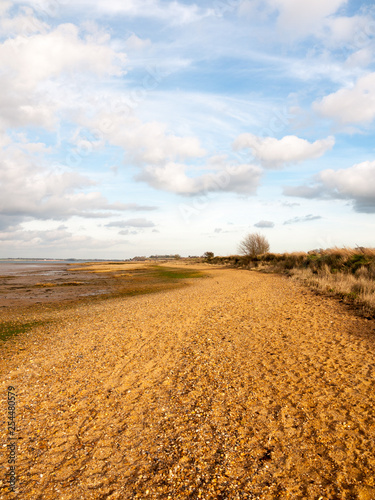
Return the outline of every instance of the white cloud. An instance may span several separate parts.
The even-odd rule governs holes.
[[[122,230],[117,233],[122,236],[135,235],[139,234],[139,230]]]
[[[268,0],[270,5],[279,11],[278,24],[282,31],[289,34],[292,39],[301,35],[305,36],[309,33],[314,33],[315,30],[320,27],[322,20],[335,13],[339,8],[347,3],[347,0],[305,0],[302,2],[299,0]]]
[[[358,68],[364,68],[368,66],[372,61],[374,56],[371,48],[366,47],[352,53],[347,59],[345,65],[348,69],[360,67]]]
[[[90,16],[101,19],[103,15],[108,16],[120,16],[146,18],[156,19],[178,25],[196,22],[204,18],[213,14],[213,10],[200,8],[195,4],[188,5],[177,1],[145,0],[140,1],[138,0],[111,0],[101,1],[93,3],[92,0],[77,0],[73,2],[64,1],[63,6],[65,11],[90,11]],[[49,1],[46,6],[35,5],[34,0],[15,0],[16,3],[29,4],[38,9],[48,12],[48,7]],[[61,10],[61,7],[57,1],[57,6],[55,10]],[[50,16],[54,14],[53,9],[51,9]]]
[[[323,219],[321,218],[323,217],[310,214],[305,216],[299,217],[297,217],[284,221],[283,225],[289,225],[298,223],[309,222],[315,220]]]
[[[74,24],[63,24],[47,33],[39,33],[26,36],[17,35],[13,38],[9,38],[0,44],[0,61],[2,69],[0,76],[1,93],[0,98],[0,127],[36,125],[51,129],[55,122],[55,115],[59,107],[66,105],[54,97],[53,91],[47,86],[45,82],[53,82],[54,87],[58,88],[58,77],[74,75],[75,80],[86,74],[93,74],[97,76],[120,76],[124,73],[125,54],[113,50],[108,42],[101,43],[85,40],[80,37],[79,29]]]
[[[240,194],[254,194],[259,184],[262,173],[262,170],[257,166],[245,164],[234,165],[227,165],[227,168],[222,167],[210,173],[194,177],[189,177],[186,173],[187,165],[170,162],[162,166],[148,166],[137,176],[137,180],[144,181],[154,188],[184,195],[190,195],[213,192],[232,192]],[[208,161],[210,170],[212,165]]]
[[[36,33],[46,32],[48,29],[48,25],[44,22],[34,16],[34,12],[32,8],[28,7],[24,7],[17,15],[11,17],[4,14],[0,20],[0,34],[3,35],[13,36],[18,35],[27,36]],[[0,3],[0,15],[3,7]]]
[[[142,206],[132,203],[109,203],[100,192],[91,190],[94,184],[90,178],[73,171],[59,167],[52,168],[43,165],[40,152],[44,153],[44,149],[40,143],[17,143],[9,144],[4,140],[0,140],[5,146],[1,149],[0,170],[0,182],[2,193],[0,200],[1,227],[17,225],[24,220],[39,219],[63,220],[74,216],[78,216],[91,218],[108,217],[119,211],[150,209],[155,207]]]
[[[276,225],[273,223],[275,222],[262,220],[254,224],[255,227],[262,228],[272,228]]]
[[[12,4],[12,2],[7,0],[1,0],[0,3],[0,15],[5,15],[10,8],[11,8]]]
[[[40,81],[57,76],[64,72],[68,72],[72,74],[76,71],[87,71],[99,75],[115,75],[119,76],[123,74],[123,65],[125,61],[125,54],[113,52],[110,46],[93,42],[87,42],[80,38],[78,27],[73,24],[63,24],[46,34],[36,34],[29,37],[18,36],[7,40],[0,46],[0,59],[8,72],[22,80],[22,84],[33,89]]]
[[[148,39],[143,39],[139,37],[135,34],[134,33],[128,37],[125,43],[125,45],[127,49],[139,51],[149,47],[152,45],[151,41]]]
[[[271,137],[261,137],[248,133],[240,135],[234,142],[233,147],[236,150],[250,148],[255,158],[259,160],[264,167],[269,168],[277,168],[288,164],[301,162],[310,159],[320,157],[334,146],[335,142],[333,136],[322,140],[318,140],[313,143],[307,141],[296,136],[286,136],[279,140]]]
[[[306,198],[321,198],[344,199],[350,200],[354,203],[354,207],[357,212],[370,213],[375,213],[375,161],[367,161],[353,166],[346,169],[334,170],[330,169],[320,172],[316,178],[316,182],[311,185],[284,188],[284,194],[291,196],[296,196]]]
[[[366,124],[372,122],[375,117],[375,73],[371,73],[358,79],[355,85],[351,87],[341,89],[334,93],[330,94],[319,101],[316,101],[313,106],[315,111],[322,115],[336,120],[344,124]]]
[[[374,22],[370,16],[358,15],[349,17],[345,16],[338,16],[327,19],[324,25],[324,29],[328,31],[325,42],[332,46],[346,46],[351,47],[354,49],[358,49],[365,44],[369,42],[371,35],[371,26]]]
[[[239,16],[243,17],[244,16],[251,19],[252,18],[263,20],[272,12],[272,9],[268,3],[260,0],[242,0],[239,4],[238,8],[238,12]]]
[[[94,250],[104,250],[123,243],[125,241],[110,239],[100,240],[86,235],[74,234],[69,231],[64,226],[54,229],[41,231],[35,230],[25,230],[21,229],[9,231],[0,231],[0,249],[4,251],[11,251],[12,247],[18,251],[26,252],[34,248],[33,253],[36,249],[50,252],[59,251],[65,251],[65,256],[72,257],[74,252],[82,250],[87,252],[87,249]]]
[[[356,208],[360,211],[368,211],[375,212],[375,161],[367,161],[353,166],[347,169],[341,169],[337,171],[331,170],[324,170],[319,175],[320,182],[332,197],[336,196],[351,199],[355,202]]]
[[[188,158],[199,158],[205,155],[206,151],[202,148],[198,139],[194,137],[181,137],[168,133],[166,124],[155,122],[145,123],[135,116],[131,108],[125,105],[119,110],[115,108],[113,112],[102,112],[92,119],[85,117],[81,118],[82,124],[94,130],[102,130],[105,123],[105,139],[113,145],[119,146],[123,148],[125,152],[127,161],[140,166],[145,164],[162,165],[167,161],[184,160]]]
[[[146,228],[155,227],[155,224],[151,221],[144,218],[134,218],[136,219],[132,219],[116,221],[106,224],[106,227],[110,227],[123,228],[129,227]]]
[[[320,31],[322,25],[327,18],[336,12],[339,8],[347,3],[347,0],[268,0],[264,1],[258,0],[244,0],[239,7],[239,13],[241,16],[245,15],[250,18],[263,19],[272,16],[276,11],[278,15],[277,20],[278,29],[282,32],[284,39],[293,39],[310,35]]]
[[[320,29],[317,30],[316,36],[321,40],[325,47],[338,52],[335,53],[341,55],[349,54],[346,64],[347,69],[352,68],[359,67],[363,68],[369,65],[373,59],[375,27],[375,20],[371,11],[362,9],[362,13],[351,16],[331,16],[324,20]]]

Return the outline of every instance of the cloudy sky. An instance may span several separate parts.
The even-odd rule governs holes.
[[[206,0],[195,3],[189,0],[0,0],[0,257],[126,258],[138,255],[177,253],[186,256],[212,251],[222,255],[236,253],[239,241],[249,232],[259,231],[266,235],[274,252],[357,245],[375,246],[375,9],[371,0]]]

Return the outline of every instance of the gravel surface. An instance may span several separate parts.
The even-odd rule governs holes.
[[[111,299],[93,304],[82,304],[55,312],[54,323],[39,327],[8,342],[1,348],[2,458],[7,454],[6,404],[7,386],[15,386],[17,395],[16,417],[18,445],[16,469],[17,493],[9,493],[5,476],[8,467],[4,459],[0,471],[0,498],[77,500],[82,499],[256,499],[375,500],[375,426],[374,413],[375,391],[374,371],[375,331],[374,322],[356,316],[337,301],[320,297],[283,277],[240,270],[209,268],[209,277],[196,279],[184,288],[143,296]]]

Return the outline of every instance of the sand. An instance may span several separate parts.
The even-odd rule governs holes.
[[[320,297],[284,277],[241,270],[208,268],[209,278],[196,279],[184,288],[139,297],[115,298],[91,304],[80,304],[54,313],[55,323],[38,327],[5,343],[1,350],[2,443],[6,443],[5,399],[8,385],[15,386],[17,395],[16,421],[18,427],[17,494],[7,492],[6,464],[0,470],[0,498],[77,500],[104,499],[338,499],[375,500],[375,384],[374,377],[375,325],[373,321],[360,318],[333,299]]]

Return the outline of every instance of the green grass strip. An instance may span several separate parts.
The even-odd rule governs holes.
[[[13,337],[31,330],[35,327],[48,323],[48,321],[32,321],[23,323],[19,323],[10,321],[6,322],[0,323],[0,340],[3,341],[9,340]]]

